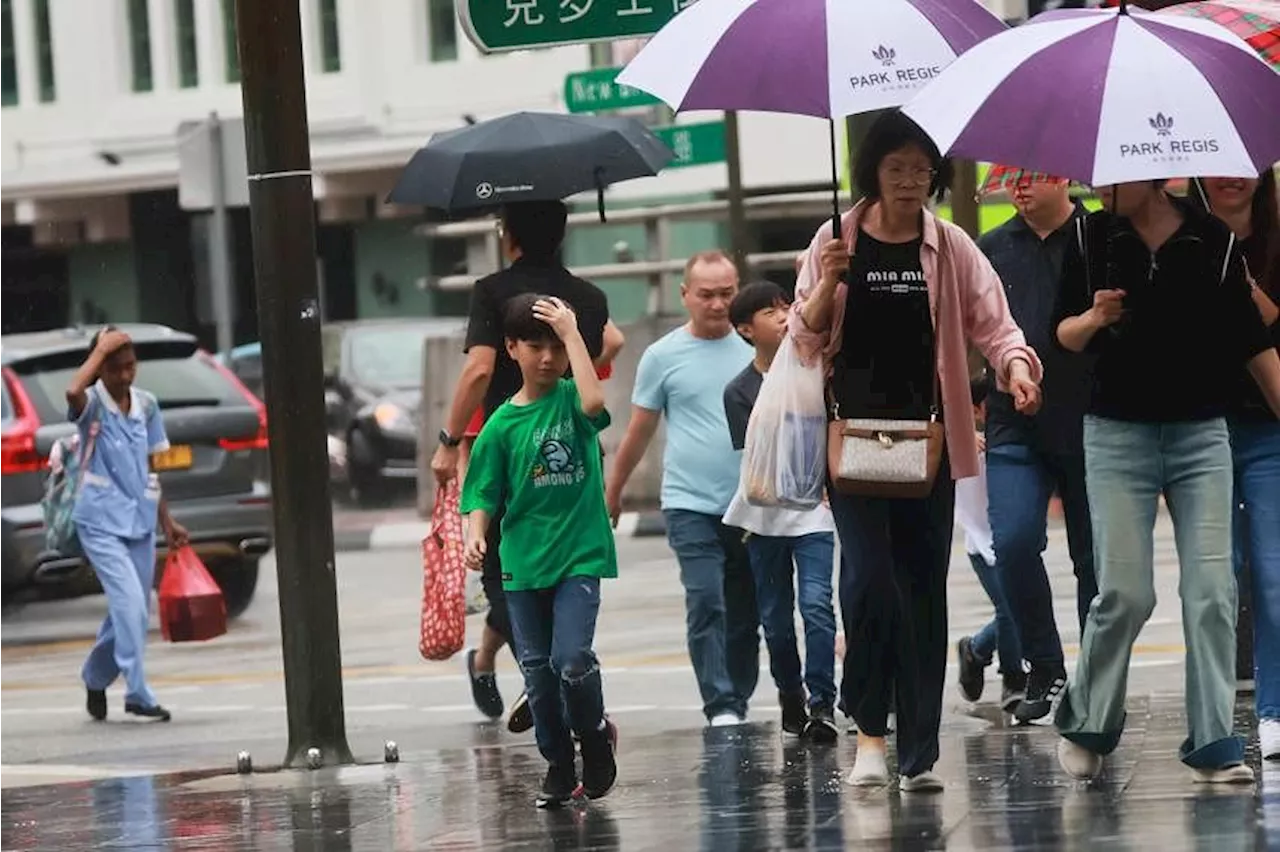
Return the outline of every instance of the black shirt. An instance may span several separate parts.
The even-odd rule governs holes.
[[[1059,455],[1080,454],[1083,450],[1082,420],[1089,403],[1093,357],[1066,352],[1056,345],[1055,305],[1067,251],[1077,239],[1077,221],[1088,214],[1083,205],[1077,204],[1073,214],[1062,226],[1042,239],[1020,215],[982,236],[978,242],[1002,281],[1012,316],[1025,335],[1027,342],[1041,358],[1044,374],[1042,384],[1043,406],[1034,417],[1017,412],[1010,394],[996,390],[993,371],[988,371],[986,437],[988,446],[1019,444],[1030,446],[1039,451]]]
[[[1259,233],[1255,233],[1240,242],[1250,271],[1259,287],[1274,302],[1280,303],[1280,259],[1275,259],[1268,263],[1267,248]],[[1275,421],[1275,417],[1256,382],[1248,371],[1242,371],[1236,404],[1232,411],[1233,416],[1246,421],[1270,423]],[[1280,321],[1276,321],[1268,330],[1272,343],[1280,348]]]
[[[843,418],[864,417],[927,419],[939,402],[935,394],[936,356],[927,285],[920,260],[922,237],[900,245],[881,242],[860,229],[851,262],[841,350],[836,360],[832,387]]]
[[[465,341],[465,351],[474,346],[487,346],[497,350],[494,372],[485,395],[483,406],[486,418],[504,402],[518,392],[523,383],[519,368],[506,352],[503,330],[503,311],[505,303],[514,296],[530,292],[559,297],[576,312],[580,332],[593,359],[599,356],[603,347],[603,330],[609,318],[606,296],[598,287],[573,275],[556,261],[543,263],[521,258],[505,269],[477,281],[472,291],[469,320]]]
[[[1087,350],[1097,356],[1089,412],[1116,420],[1147,422],[1177,422],[1209,419],[1226,414],[1238,395],[1237,379],[1245,362],[1272,344],[1251,297],[1238,244],[1229,252],[1230,232],[1221,221],[1171,196],[1184,218],[1182,226],[1153,254],[1128,220],[1102,210],[1087,216],[1085,232],[1086,261],[1074,244],[1066,257],[1055,322],[1084,313],[1092,304],[1092,292],[1104,288],[1126,290],[1124,319],[1094,335]]]
[[[763,382],[763,377],[753,362],[748,365],[726,385],[723,395],[723,399],[732,445],[735,450],[742,450],[745,446],[745,440],[749,419]]]

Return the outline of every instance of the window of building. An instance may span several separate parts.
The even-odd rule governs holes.
[[[226,68],[226,79],[228,83],[240,83],[241,75],[238,48],[237,30],[235,12],[235,0],[222,0],[222,13],[224,36],[224,48]]]
[[[129,34],[129,43],[132,72],[132,87],[135,92],[152,92],[153,84],[149,12],[147,0],[127,0],[127,10]]]
[[[0,78],[2,78],[2,98],[0,102],[4,106],[16,105],[19,99],[16,58],[11,0],[0,0]]]
[[[458,56],[458,42],[456,22],[453,0],[426,0],[427,6],[429,45],[429,57],[432,62],[451,61],[456,60]]]
[[[337,0],[319,0],[319,14],[321,51],[322,57],[322,69],[326,72],[336,72],[341,70],[339,23],[337,5]]]
[[[37,68],[39,88],[39,95],[41,102],[50,102],[56,100],[56,85],[54,67],[53,45],[49,6],[49,0],[34,0],[35,20],[35,33],[37,52]]]
[[[197,36],[195,23],[194,0],[174,0],[173,4],[174,24],[178,77],[180,88],[192,88],[198,86],[199,79]]]

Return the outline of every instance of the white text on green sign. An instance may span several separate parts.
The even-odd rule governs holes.
[[[709,122],[705,123],[678,125],[654,129],[654,133],[675,153],[675,158],[666,168],[671,168],[720,163],[725,161],[726,148],[724,122]]]
[[[464,32],[481,52],[487,53],[651,36],[694,0],[455,0]]]
[[[572,113],[582,113],[614,110],[659,104],[660,100],[641,90],[616,83],[616,77],[622,68],[602,68],[568,75],[565,80],[564,96],[567,109]]]

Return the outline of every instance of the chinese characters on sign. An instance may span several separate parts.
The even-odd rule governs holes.
[[[648,36],[656,32],[694,0],[456,0],[463,28],[472,42],[484,53],[489,53]]]
[[[567,110],[571,113],[599,112],[658,104],[658,99],[641,90],[615,83],[615,78],[622,68],[603,68],[566,75],[564,97]]]
[[[706,123],[678,125],[653,129],[654,134],[670,147],[675,154],[675,158],[666,168],[675,168],[724,162],[726,153],[724,127],[723,122],[708,122]]]

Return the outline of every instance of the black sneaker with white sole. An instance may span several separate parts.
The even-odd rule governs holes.
[[[835,721],[833,709],[828,705],[816,705],[809,710],[809,719],[804,731],[804,737],[807,741],[818,744],[832,744],[838,741],[839,731]]]
[[[172,719],[169,711],[159,705],[146,706],[133,703],[125,703],[125,713],[153,721],[164,722],[168,722]]]
[[[959,671],[959,687],[962,695],[968,702],[975,703],[979,701],[984,690],[985,682],[985,665],[973,651],[972,646],[972,637],[966,636],[960,639],[957,644],[957,652]]]
[[[1027,674],[1021,672],[1014,674],[1006,674],[1002,675],[1001,709],[1006,713],[1012,714],[1026,697],[1027,681]]]
[[[527,693],[522,692],[513,704],[507,722],[508,729],[511,733],[518,734],[526,732],[532,728],[534,723]]]
[[[795,735],[803,734],[809,721],[807,706],[807,699],[803,691],[797,692],[779,692],[779,702],[781,710],[781,727],[784,732]]]
[[[86,689],[86,709],[90,716],[96,721],[102,721],[106,719],[108,714],[108,708],[106,694],[104,690],[98,690]]]
[[[613,788],[617,775],[617,769],[615,752],[617,740],[617,728],[610,720],[605,719],[605,728],[583,737],[580,744],[583,765],[582,784],[582,793],[588,800],[603,798]]]
[[[571,762],[567,764],[550,764],[546,774],[540,791],[535,801],[536,807],[545,809],[559,807],[570,801],[573,797],[578,787],[578,782],[575,767]]]
[[[471,686],[473,700],[478,710],[489,719],[498,719],[503,715],[504,709],[503,701],[497,685],[496,676],[493,672],[480,672],[475,668],[476,649],[469,649],[466,654],[466,666]]]
[[[1014,714],[1018,722],[1027,723],[1039,720],[1049,715],[1055,702],[1066,685],[1066,669],[1033,666],[1027,678],[1026,696],[1017,707]]]

